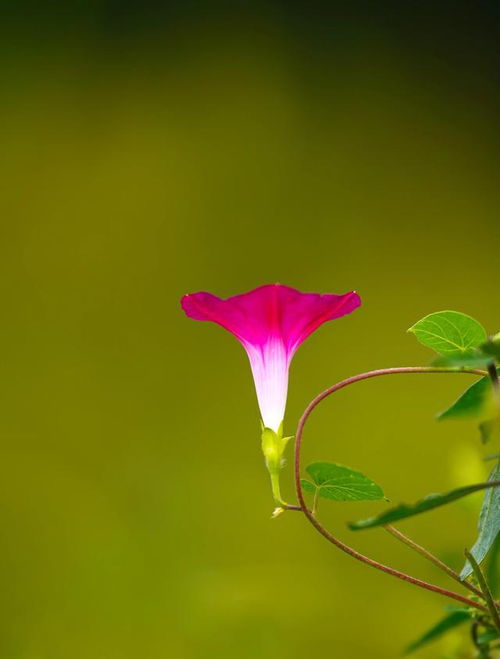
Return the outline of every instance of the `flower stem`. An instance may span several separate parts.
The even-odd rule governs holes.
[[[273,496],[275,503],[279,506],[286,507],[287,505],[282,499],[280,488],[280,472],[279,468],[277,469],[269,469],[272,491]]]
[[[363,380],[385,375],[409,373],[467,373],[484,376],[488,374],[484,371],[479,369],[459,369],[440,367],[398,367],[371,371],[348,378],[330,387],[318,395],[307,407],[299,421],[295,439],[295,486],[301,510],[313,527],[331,543],[348,555],[374,568],[417,586],[440,594],[482,611],[488,611],[484,606],[459,594],[413,577],[376,561],[362,554],[344,543],[330,533],[307,507],[300,481],[301,463],[301,454],[302,438],[305,425],[311,413],[326,397],[347,386]]]

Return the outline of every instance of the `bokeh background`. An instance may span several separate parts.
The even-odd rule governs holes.
[[[306,656],[389,659],[440,617],[446,601],[370,570],[335,551],[293,512],[271,522],[272,501],[260,451],[258,413],[249,369],[242,346],[218,327],[185,319],[177,302],[183,293],[205,289],[225,297],[274,280],[311,291],[361,293],[364,305],[355,314],[324,326],[299,350],[292,367],[286,430],[291,433],[306,403],[323,388],[344,377],[374,367],[427,363],[429,355],[405,330],[424,314],[450,307],[478,317],[490,331],[499,331],[498,286],[499,205],[500,15],[497,3],[436,0],[432,2],[157,1],[105,0],[42,2],[2,2],[1,202],[0,537],[0,657],[7,659],[296,659]],[[337,460],[368,473],[396,503],[484,478],[488,471],[473,423],[437,424],[433,416],[471,382],[468,376],[406,376],[363,383],[326,401],[311,420],[305,440],[305,459]],[[409,534],[460,569],[462,549],[473,540],[480,495],[402,525]],[[381,510],[381,503],[324,506],[324,521],[360,549],[420,577],[453,587],[434,569],[381,531],[351,534],[344,522]],[[455,657],[466,630],[421,653],[422,657]],[[287,498],[294,499],[289,472],[283,478]]]

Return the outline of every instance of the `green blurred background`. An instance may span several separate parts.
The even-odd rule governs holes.
[[[441,615],[445,600],[365,568],[332,549],[298,514],[270,521],[272,503],[259,445],[259,420],[250,372],[242,346],[218,327],[187,320],[178,308],[180,295],[203,289],[226,297],[274,280],[306,290],[341,293],[356,288],[364,302],[359,312],[321,328],[298,352],[292,367],[286,430],[292,433],[302,409],[317,392],[343,377],[375,367],[426,363],[430,356],[405,330],[426,313],[452,307],[479,317],[490,331],[500,329],[498,308],[500,32],[499,4],[483,2],[171,2],[101,0],[43,3],[2,1],[1,321],[0,656],[6,659],[296,659],[306,656],[389,659]],[[473,423],[435,424],[434,415],[472,381],[467,377],[406,376],[364,383],[327,401],[310,421],[304,459],[335,460],[360,469],[382,484],[393,502],[484,478],[487,472]],[[462,548],[473,541],[481,495],[401,525],[408,533],[460,568]],[[330,506],[324,521],[360,549],[420,577],[453,587],[436,570],[379,530],[351,535],[344,522],[380,510],[377,503]],[[422,657],[452,657],[465,632],[421,653]],[[294,498],[289,472],[283,479],[287,498]]]

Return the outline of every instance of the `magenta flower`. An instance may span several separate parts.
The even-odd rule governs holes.
[[[353,291],[342,295],[307,293],[302,293],[295,289],[278,284],[263,285],[246,293],[223,299],[206,292],[201,292],[185,295],[180,302],[187,316],[197,320],[216,322],[233,334],[242,344],[248,355],[254,379],[263,425],[281,436],[280,428],[284,417],[287,395],[289,366],[295,352],[302,342],[323,323],[350,313],[361,304],[359,296]]]

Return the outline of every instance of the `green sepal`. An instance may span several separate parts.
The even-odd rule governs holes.
[[[283,437],[272,430],[268,428],[264,428],[261,436],[262,442],[262,449],[268,469],[280,469],[282,465],[282,457],[287,444],[291,437]]]
[[[261,443],[267,469],[270,475],[273,494],[275,502],[280,505],[286,505],[282,499],[280,491],[279,476],[284,463],[283,455],[291,436],[285,437],[282,436],[282,423],[277,433],[269,428],[263,427],[261,438]]]

